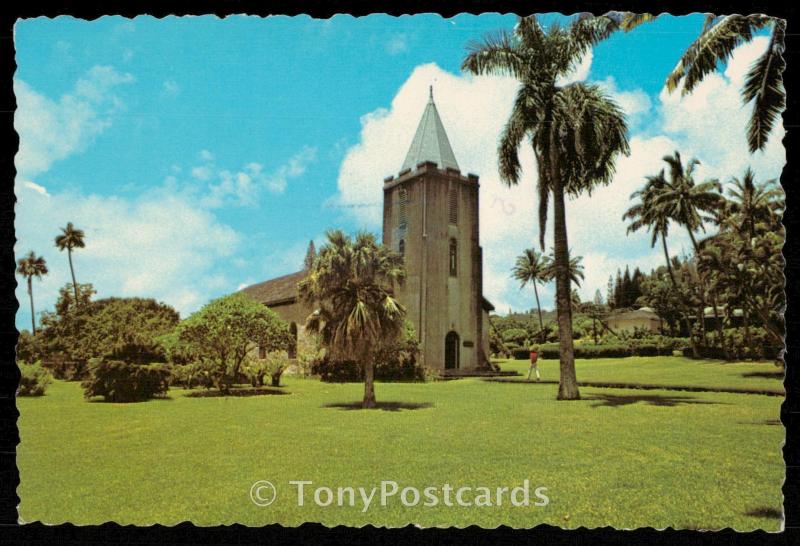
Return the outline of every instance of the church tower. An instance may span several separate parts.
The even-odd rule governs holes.
[[[407,310],[407,317],[413,324],[420,343],[420,359],[426,367],[444,372],[451,370],[472,370],[488,366],[488,312],[493,307],[482,297],[482,252],[479,243],[479,190],[478,175],[462,175],[435,104],[431,87],[430,96],[398,177],[390,176],[384,180],[383,243],[403,255],[407,276],[404,285],[398,289],[397,297]]]

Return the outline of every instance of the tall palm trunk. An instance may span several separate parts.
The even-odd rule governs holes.
[[[536,280],[534,280],[533,284],[537,307],[538,315],[540,326],[539,336],[540,343],[544,343],[545,339],[544,338],[545,334],[544,331],[542,314],[541,309]]]
[[[563,183],[559,177],[555,178],[553,187],[554,235],[554,252],[556,275],[556,291],[557,317],[559,329],[560,376],[558,400],[580,400],[575,368],[571,316],[571,293],[570,286],[568,246]]]
[[[701,337],[704,345],[707,344],[705,324],[704,321],[704,310],[706,305],[704,284],[698,272],[699,293],[700,307],[697,313],[697,318],[699,322]],[[696,259],[699,261],[700,251],[699,246],[694,236],[692,229],[687,226],[687,230],[694,250]]]
[[[665,258],[668,271],[673,287],[677,288],[677,284],[668,250],[665,233],[661,233],[662,246]]]
[[[75,306],[77,310],[79,303],[79,291],[75,276],[71,252],[71,248],[68,248],[68,257],[71,274],[73,284],[75,300]]]
[[[32,328],[32,332],[34,336],[36,335],[35,314],[34,307],[34,303],[32,289],[32,278],[30,275],[27,279],[27,288],[29,296],[31,312]]]
[[[669,274],[673,287],[677,292],[678,288],[677,281],[675,276],[667,246],[665,233],[661,233],[662,246]],[[694,359],[695,358],[699,358],[699,352],[696,341],[692,335],[688,319],[682,311],[681,314],[681,319],[688,333]]]
[[[373,408],[377,406],[374,387],[374,361],[369,357],[364,364],[365,387],[362,408]]]

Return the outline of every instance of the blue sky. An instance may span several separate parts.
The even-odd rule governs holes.
[[[69,281],[65,258],[51,245],[58,228],[70,220],[86,230],[87,248],[75,254],[78,281],[94,283],[100,295],[151,296],[173,304],[185,315],[217,295],[299,268],[309,239],[321,244],[326,228],[378,230],[381,179],[396,173],[422,111],[431,84],[461,168],[482,176],[482,241],[486,257],[487,293],[500,310],[529,308],[531,298],[506,278],[514,256],[537,236],[532,218],[536,200],[528,184],[505,194],[497,182],[494,152],[499,121],[510,105],[515,83],[503,78],[471,78],[458,70],[467,43],[489,31],[514,26],[514,16],[487,15],[443,19],[437,15],[348,17],[317,20],[306,17],[204,17],[155,19],[107,17],[90,22],[65,17],[19,21],[15,29],[18,68],[14,84],[20,106],[15,120],[23,142],[17,161],[17,254],[33,249],[46,257],[52,273],[34,288],[39,309],[51,308],[59,287]],[[660,170],[659,157],[675,146],[709,164],[708,175],[727,176],[742,168],[748,156],[740,157],[743,110],[734,106],[742,69],[764,46],[758,41],[743,49],[740,59],[688,99],[662,94],[663,79],[702,26],[702,15],[664,18],[628,34],[618,34],[595,48],[574,77],[602,84],[629,112],[634,153],[621,164],[618,187],[575,205],[573,245],[593,269],[582,291],[589,298],[626,261],[650,269],[659,259],[644,235],[626,239],[618,211],[644,174]],[[784,158],[779,144],[755,160],[765,176],[778,176]],[[730,104],[731,111],[698,124],[697,116],[711,104]],[[26,291],[18,289],[20,327],[30,324]],[[709,139],[722,119],[727,132]],[[584,211],[609,210],[607,220]],[[552,304],[552,290],[544,290],[545,306]],[[675,252],[686,243],[676,234]]]

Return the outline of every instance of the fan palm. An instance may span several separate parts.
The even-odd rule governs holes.
[[[461,69],[476,74],[501,74],[514,76],[521,83],[510,115],[502,134],[498,151],[500,177],[507,185],[517,185],[521,172],[518,150],[525,140],[530,140],[537,162],[537,190],[539,201],[540,245],[543,249],[549,202],[553,199],[556,294],[560,347],[560,368],[559,399],[579,399],[579,394],[575,372],[570,313],[570,287],[565,195],[577,196],[599,184],[609,184],[615,171],[614,161],[618,153],[629,153],[625,117],[621,110],[596,86],[583,83],[559,84],[561,78],[569,73],[591,47],[618,29],[618,21],[610,17],[580,16],[567,26],[553,25],[545,30],[534,16],[520,18],[512,32],[501,31],[469,45]]]
[[[36,255],[32,250],[28,255],[18,260],[17,274],[18,273],[27,279],[27,289],[30,301],[32,328],[33,335],[36,335],[36,329],[34,303],[32,283],[32,279],[35,277],[40,279],[49,272],[44,258]]]
[[[392,295],[392,286],[403,282],[405,274],[400,255],[377,243],[372,234],[360,233],[353,239],[338,230],[327,232],[328,242],[321,248],[310,269],[308,275],[298,286],[301,299],[315,309],[305,322],[308,330],[319,335],[322,343],[333,361],[353,360],[364,371],[365,387],[362,408],[373,408],[376,404],[374,385],[374,358],[382,345],[396,340],[402,331],[405,309]]]
[[[61,228],[62,233],[55,238],[55,245],[61,251],[67,250],[72,281],[76,304],[80,301],[79,296],[79,288],[75,276],[72,255],[73,249],[85,247],[84,234],[83,230],[75,228],[72,222],[68,222],[65,228]]]
[[[781,75],[786,67],[783,58],[786,21],[760,14],[716,16],[708,14],[699,37],[687,49],[666,80],[666,87],[671,93],[683,82],[682,94],[689,94],[710,73],[716,71],[719,65],[727,62],[737,46],[752,41],[759,30],[769,29],[770,39],[767,49],[749,68],[741,94],[744,105],[753,103],[752,111],[747,128],[747,139],[751,153],[764,149],[776,121],[785,107],[786,96]],[[626,14],[620,26],[627,31],[656,18],[649,14]]]
[[[538,252],[533,248],[524,250],[523,254],[518,257],[515,265],[512,271],[512,277],[521,282],[521,289],[528,284],[533,285],[540,327],[540,336],[545,336],[543,320],[537,286],[540,282],[544,283],[550,280],[551,263],[549,257]]]

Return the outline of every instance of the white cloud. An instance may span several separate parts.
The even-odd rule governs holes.
[[[56,102],[40,94],[19,78],[14,81],[14,89],[18,106],[15,116],[15,128],[20,136],[20,147],[15,159],[16,168],[22,175],[31,176],[47,171],[54,162],[80,152],[97,136],[112,124],[113,115],[125,105],[113,92],[116,87],[133,81],[133,76],[118,72],[111,66],[95,66],[82,78],[77,81],[72,92],[64,95]]]
[[[86,247],[76,252],[73,258],[78,282],[91,282],[98,291],[98,297],[119,296],[153,297],[176,307],[184,316],[207,301],[211,293],[229,291],[232,287],[215,267],[238,250],[239,237],[231,228],[218,222],[212,214],[198,207],[195,202],[161,189],[138,199],[64,193],[49,195],[38,192],[18,192],[16,226],[18,254],[33,248],[46,259],[51,272],[34,287],[38,309],[52,308],[59,288],[70,281],[67,257],[53,246],[53,238],[60,227],[71,221],[86,232]],[[27,297],[23,289],[18,289],[17,296],[20,301]]]
[[[50,196],[46,188],[32,181],[24,181],[22,184],[23,187],[29,189],[38,193],[44,196]]]
[[[214,208],[226,205],[243,206],[257,205],[260,194],[265,190],[271,193],[284,193],[290,180],[305,174],[308,164],[316,160],[316,147],[305,146],[280,166],[270,173],[265,173],[262,164],[254,161],[237,170],[218,168],[213,162],[214,155],[204,149],[199,155],[206,163],[189,169],[191,176],[196,180],[209,183],[202,191],[195,187],[193,192],[201,194],[201,205]]]
[[[164,97],[173,98],[179,95],[181,91],[181,86],[175,81],[171,79],[163,81],[162,88],[161,95]]]
[[[386,43],[386,51],[391,55],[396,55],[404,52],[408,50],[408,41],[407,37],[405,33],[399,33],[393,35],[389,37]]]
[[[289,180],[300,176],[305,173],[308,164],[316,160],[316,153],[317,151],[315,147],[305,146],[285,163],[263,179],[268,190],[273,193],[282,193],[286,188]],[[257,164],[250,164],[250,167],[257,166],[259,176],[261,171],[261,166]]]
[[[213,173],[212,172],[211,167],[207,165],[198,166],[191,169],[191,176],[196,179],[202,181],[207,181],[211,179]]]
[[[484,292],[500,311],[531,308],[534,297],[531,289],[522,292],[508,274],[520,250],[538,244],[538,207],[535,191],[535,162],[530,147],[524,146],[520,152],[523,174],[519,185],[509,189],[499,181],[495,146],[510,111],[518,84],[511,78],[451,74],[432,64],[418,66],[398,90],[389,108],[380,108],[362,116],[360,140],[348,149],[339,170],[338,193],[330,199],[364,227],[378,231],[381,225],[382,179],[398,172],[424,108],[429,84],[433,84],[436,103],[462,172],[473,172],[481,175],[481,243],[484,249]],[[626,225],[620,218],[630,205],[628,196],[642,186],[645,176],[658,172],[663,166],[662,157],[678,149],[686,159],[697,156],[704,162],[697,177],[717,176],[726,180],[732,175],[740,175],[746,166],[751,164],[761,179],[778,177],[785,162],[782,125],[775,130],[764,153],[748,154],[744,132],[750,109],[741,107],[740,86],[746,69],[767,44],[758,37],[753,43],[738,48],[723,74],[712,74],[689,96],[662,93],[656,102],[640,89],[619,89],[613,79],[599,82],[628,114],[631,128],[631,156],[618,158],[614,183],[567,202],[569,244],[575,254],[584,256],[587,277],[580,290],[582,299],[591,299],[598,288],[604,296],[607,278],[626,265],[648,271],[664,262],[660,246],[652,250],[648,233],[626,234]],[[672,256],[689,250],[688,236],[679,227],[673,227],[668,242]],[[591,53],[570,76],[576,81],[589,75]],[[553,289],[549,286],[540,291],[544,305],[552,305]],[[552,244],[552,213],[548,225],[547,251]]]

